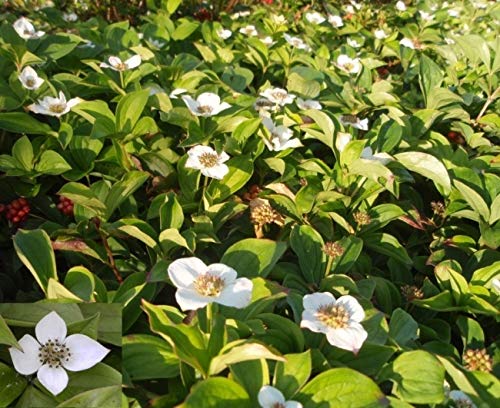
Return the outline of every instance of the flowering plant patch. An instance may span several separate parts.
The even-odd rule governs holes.
[[[10,10],[0,22],[0,226],[0,300],[5,302],[51,300],[82,309],[117,303],[123,307],[123,404],[133,407],[410,407],[494,406],[500,398],[497,328],[500,285],[499,104],[500,43],[497,37],[500,5],[486,1],[440,2],[432,0],[357,2],[223,2],[205,3],[153,0],[141,3],[143,12],[112,23],[80,7]],[[14,355],[0,352],[1,369],[9,372],[10,400],[21,406],[27,398],[51,398],[63,380],[41,387],[14,385],[19,358],[8,330],[18,320],[4,313],[6,324],[0,323],[0,343],[12,348]],[[54,398],[63,407],[75,373],[64,365],[72,334],[54,345],[31,337],[41,348],[69,374],[68,387]],[[36,360],[27,371],[49,384]],[[112,20],[121,14],[110,9],[107,18]],[[102,340],[103,325],[92,339]],[[91,315],[82,312],[82,328]],[[99,307],[100,318],[105,319],[107,309]]]

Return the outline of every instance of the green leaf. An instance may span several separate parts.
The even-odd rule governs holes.
[[[392,314],[389,324],[389,335],[398,345],[402,347],[411,345],[411,343],[419,337],[419,327],[418,323],[414,320],[412,316],[401,309],[397,308]]]
[[[9,407],[12,402],[21,395],[27,385],[27,381],[25,377],[19,374],[13,369],[6,365],[0,362],[0,407]]]
[[[428,57],[422,54],[420,58],[419,71],[419,83],[426,102],[427,107],[429,103],[429,96],[432,90],[439,88],[443,80],[443,75],[439,66],[433,61]]]
[[[116,130],[119,132],[130,133],[133,129],[140,117],[149,97],[149,92],[148,88],[143,90],[137,91],[128,94],[122,97],[119,102],[116,109]]]
[[[303,353],[293,354],[285,354],[286,362],[277,362],[275,369],[273,380],[273,386],[279,389],[284,395],[287,400],[292,398],[296,393],[307,381],[311,374],[312,368],[311,351],[309,349]]]
[[[58,279],[54,252],[52,248],[50,239],[46,232],[40,229],[34,230],[24,230],[20,229],[13,238],[14,246],[17,254],[23,263],[30,271],[41,288],[46,293],[50,277],[57,281]]]
[[[323,372],[317,376],[303,387],[294,399],[302,403],[304,408],[316,408],[320,407],[329,408],[347,407],[352,408],[373,408],[386,406],[384,394],[380,390],[376,383],[368,377],[356,371],[349,368],[334,368]]]
[[[17,403],[15,408],[23,408],[46,407],[54,407],[58,404],[53,398],[45,394],[30,384],[23,392],[21,397]]]
[[[500,271],[500,261],[497,261],[489,265],[474,271],[473,275],[470,281],[471,285],[484,286],[491,283],[492,279],[498,275],[498,271]]]
[[[66,184],[59,190],[57,194],[68,198],[77,204],[83,207],[87,210],[99,216],[103,215],[106,208],[105,204],[101,202],[94,192],[89,188],[81,183],[71,182]]]
[[[143,334],[131,334],[123,338],[123,346],[122,350],[123,366],[129,375],[132,381],[137,381],[153,379],[172,378],[179,376],[179,360],[173,351],[171,346],[164,340],[155,336]]]
[[[56,311],[67,324],[83,320],[84,318],[78,306],[73,303],[56,303],[52,301],[41,301],[36,303],[0,303],[0,313],[8,324],[11,326],[28,327],[33,327],[45,316],[52,311]]]
[[[457,267],[452,262],[447,260],[442,262],[435,267],[434,272],[440,286],[442,290],[450,290],[456,304],[461,305],[466,298],[469,292],[468,284],[465,278],[453,268]]]
[[[321,90],[321,86],[319,82],[305,78],[296,72],[291,72],[288,77],[287,87],[286,87],[289,92],[297,93],[302,96],[306,98],[312,99],[317,97]]]
[[[432,180],[440,192],[442,192],[445,196],[449,194],[451,190],[451,183],[449,175],[443,163],[433,156],[429,154],[420,152],[404,152],[394,155],[394,156],[401,164],[409,170],[417,173]]]
[[[491,206],[489,224],[492,225],[499,220],[500,220],[500,194],[496,196],[496,197],[493,201]]]
[[[185,401],[179,408],[252,408],[247,392],[237,383],[226,378],[218,377],[213,377],[197,383],[193,388]]]
[[[210,184],[207,190],[208,195],[212,198],[213,202],[217,203],[222,201],[243,187],[251,177],[253,173],[253,159],[248,155],[240,155],[242,156],[235,157],[231,159],[226,163],[229,169],[229,171],[222,180],[213,180]]]
[[[437,404],[443,402],[445,397],[443,384],[445,377],[445,369],[436,357],[430,353],[422,350],[404,352],[394,360],[390,368],[385,370],[381,375],[383,379],[390,379],[394,384],[393,393],[406,402],[418,404]],[[425,375],[421,375],[425,369]]]
[[[318,284],[324,276],[325,272],[325,268],[326,256],[322,250],[324,243],[320,234],[312,227],[305,225],[294,226],[290,236],[290,244],[293,250],[296,254],[299,260],[299,264],[303,275],[307,282]]]
[[[106,209],[104,217],[107,221],[116,209],[131,195],[147,180],[149,176],[148,173],[137,171],[132,171],[125,174],[125,176],[118,182],[113,185],[106,198],[105,203]]]
[[[255,407],[258,403],[258,394],[262,386],[269,384],[270,381],[269,376],[269,368],[266,359],[261,359],[259,360],[252,360],[233,364],[230,366],[231,378],[236,381],[244,387],[251,399]]]
[[[337,274],[342,273],[346,273],[354,266],[362,251],[363,247],[363,240],[353,235],[348,236],[343,238],[338,242],[344,249],[343,254],[338,257],[334,259],[330,273],[333,271]]]
[[[43,152],[38,162],[35,167],[36,171],[43,174],[58,175],[72,169],[72,168],[66,161],[63,157],[56,152],[51,150],[48,150]]]
[[[306,116],[312,119],[321,130],[321,132],[312,132],[312,129],[304,127],[307,133],[319,140],[331,149],[333,150],[334,142],[334,133],[335,127],[333,122],[331,118],[325,113],[319,110],[310,109],[303,112]]]
[[[24,170],[29,171],[33,168],[33,162],[34,156],[32,144],[27,136],[23,136],[16,141],[12,149],[12,155],[15,160],[21,165]]]
[[[169,228],[173,228],[180,229],[184,222],[184,216],[182,208],[177,199],[177,196],[173,193],[167,193],[165,196],[165,201],[161,206],[159,211],[160,215],[160,226],[162,230]]]
[[[38,121],[28,114],[21,112],[2,112],[0,115],[0,128],[7,131],[18,134],[26,133],[29,134],[52,135],[56,135],[49,125]]]
[[[97,388],[79,394],[69,399],[58,405],[56,408],[87,408],[120,407],[122,399],[121,394],[121,386],[112,386]]]
[[[46,298],[54,300],[55,299],[60,299],[69,302],[81,302],[82,300],[77,296],[70,291],[60,283],[52,278],[49,278],[46,294]]]
[[[463,183],[458,180],[454,180],[454,185],[459,191],[462,196],[469,205],[469,206],[473,208],[484,221],[488,222],[490,218],[490,211],[487,204],[481,196],[473,189],[467,185]]]
[[[397,261],[406,265],[412,265],[413,262],[409,256],[406,250],[395,237],[389,234],[385,233],[371,233],[363,236],[363,240],[365,245],[375,251],[385,255]]]
[[[39,46],[36,51],[38,56],[48,58],[54,60],[59,59],[72,52],[79,43],[83,41],[80,37],[72,34],[63,33],[59,33],[54,35],[46,35],[42,37],[41,42]]]
[[[266,277],[270,272],[274,266],[284,253],[287,247],[285,242],[278,242],[266,239],[255,239],[249,238],[237,242],[227,249],[222,258],[221,262],[233,268],[238,272],[238,276],[242,276],[251,278],[259,276]]]
[[[184,40],[190,36],[193,32],[197,30],[200,24],[196,22],[190,21],[186,19],[179,19],[178,22],[180,23],[172,34],[172,39],[176,41]]]
[[[1,315],[0,316],[0,344],[3,344],[15,347],[19,349],[20,349],[20,346],[19,346],[15,337],[10,329]]]
[[[93,293],[95,289],[95,280],[94,276],[88,269],[83,266],[75,266],[70,269],[67,273],[65,277],[64,284],[65,287],[81,299],[85,301],[91,301],[93,298]]]
[[[121,346],[122,336],[122,305],[117,303],[80,303],[78,306],[82,314],[86,318],[91,317],[98,313],[100,315],[97,338],[101,341],[117,346]]]

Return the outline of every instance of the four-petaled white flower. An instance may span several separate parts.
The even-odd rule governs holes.
[[[340,117],[340,121],[342,125],[346,126],[348,125],[358,129],[367,131],[368,129],[368,120],[367,118],[360,120],[357,116],[353,115],[343,115]]]
[[[476,406],[468,395],[463,392],[459,390],[452,390],[449,394],[449,398],[454,401],[455,407],[460,408],[476,408]]]
[[[407,8],[405,3],[404,2],[400,0],[399,2],[398,0],[395,6],[398,11],[406,11]]]
[[[289,94],[285,89],[279,88],[269,88],[259,94],[266,98],[270,101],[276,104],[283,106],[287,104],[292,104],[296,96],[293,94]]]
[[[101,61],[100,67],[107,68],[117,71],[123,71],[133,69],[137,67],[141,64],[141,58],[139,55],[135,55],[124,61],[122,61],[118,56],[112,56],[108,58],[109,64]]]
[[[264,385],[259,391],[258,396],[258,402],[262,408],[301,408],[304,406],[300,403],[295,401],[285,401],[284,396],[281,391],[274,387],[268,385]]]
[[[104,359],[110,350],[84,334],[74,334],[67,337],[67,328],[65,322],[54,310],[48,314],[39,321],[35,327],[36,339],[27,333],[18,342],[22,349],[22,351],[10,346],[9,351],[15,370],[23,375],[31,375],[37,372],[37,377],[41,384],[54,395],[58,395],[68,386],[68,375],[65,370],[76,372],[89,369]]]
[[[342,18],[338,15],[330,15],[332,14],[328,15],[328,21],[333,27],[338,28],[343,26],[344,24]]]
[[[305,50],[306,51],[310,51],[311,49],[312,48],[301,39],[297,37],[291,36],[290,35],[285,33],[284,36],[285,40],[292,46],[296,48]]]
[[[220,97],[214,93],[206,92],[199,95],[195,101],[191,96],[187,95],[182,96],[183,100],[189,109],[194,115],[199,116],[208,117],[216,115],[222,111],[227,109],[231,107],[231,105],[225,102],[221,102]]]
[[[307,21],[313,24],[317,24],[317,25],[321,24],[326,20],[324,16],[317,12],[310,12],[305,14],[305,19],[306,17]]]
[[[274,44],[275,42],[271,36],[266,36],[261,38],[260,37],[260,41],[264,43],[265,45],[270,46]]]
[[[358,48],[362,46],[361,45],[358,41],[354,39],[348,38],[347,40],[347,44],[352,47],[354,48]]]
[[[46,33],[43,31],[36,31],[33,25],[29,20],[24,17],[22,17],[14,22],[13,27],[19,36],[24,39],[37,39],[43,36]]]
[[[216,35],[217,33],[218,37],[224,40],[230,38],[232,34],[231,30],[225,29],[221,27],[222,28],[220,28],[216,30]]]
[[[329,343],[337,347],[357,353],[367,337],[367,332],[360,323],[364,319],[365,315],[364,310],[356,299],[349,295],[341,296],[338,300],[330,293],[326,292],[304,295],[303,302],[304,310],[302,314],[302,320],[300,326],[318,333],[325,333]]]
[[[404,38],[398,43],[403,46],[412,49],[416,49],[417,47],[413,40],[408,38]]]
[[[322,110],[322,106],[320,102],[311,99],[303,100],[302,98],[298,97],[296,101],[296,105],[300,108],[299,109],[305,110],[310,109]]]
[[[240,28],[239,32],[242,34],[243,34],[251,37],[259,35],[254,25],[247,25],[247,26]]]
[[[362,66],[360,61],[358,57],[353,59],[348,56],[349,55],[342,54],[338,56],[337,61],[337,66],[344,71],[348,73],[356,74],[360,72]]]
[[[253,282],[247,278],[237,278],[237,273],[233,268],[221,263],[212,264],[207,266],[204,262],[195,257],[188,257],[179,259],[171,263],[168,268],[168,274],[171,281],[177,288],[175,296],[181,310],[195,310],[204,307],[210,303],[216,303],[237,308],[244,308],[250,303],[252,295],[253,286]]]
[[[40,78],[34,69],[28,66],[24,68],[19,76],[20,81],[25,88],[31,90],[35,90],[39,88],[43,83],[44,79]]]
[[[271,134],[271,141],[265,138],[264,142],[268,148],[272,151],[281,151],[289,148],[293,148],[298,147],[302,145],[299,139],[293,138],[293,131],[290,129],[282,125],[276,126],[272,120],[267,117],[262,118],[262,122],[266,128]]]
[[[188,152],[188,158],[185,165],[189,168],[200,170],[203,175],[220,180],[229,172],[229,168],[225,163],[230,157],[224,152],[219,154],[209,146],[198,145],[191,148]]]
[[[54,97],[46,96],[40,100],[38,100],[38,103],[32,104],[27,107],[29,110],[35,113],[40,114],[59,117],[65,114],[70,111],[70,109],[82,101],[82,99],[78,98],[73,98],[68,101],[67,102],[65,96],[61,90],[59,93],[59,97]]]
[[[388,163],[394,159],[388,154],[384,152],[380,152],[374,154],[372,148],[368,146],[368,147],[364,148],[360,156],[363,159],[378,161],[384,165]]]
[[[374,33],[375,38],[380,39],[380,40],[383,39],[387,38],[388,36],[383,29],[376,29]]]
[[[74,22],[78,20],[78,16],[76,13],[72,12],[68,13],[63,13],[62,18],[67,22]]]

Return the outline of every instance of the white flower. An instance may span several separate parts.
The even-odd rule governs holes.
[[[345,8],[346,13],[350,14],[354,14],[355,12],[355,10],[353,6],[351,5],[346,5]]]
[[[414,41],[408,38],[404,38],[399,42],[401,46],[407,47],[413,49],[417,48],[414,42]]]
[[[67,22],[74,22],[78,20],[78,17],[76,13],[72,12],[68,13],[63,13],[62,18]]]
[[[248,25],[245,27],[240,28],[239,32],[245,35],[250,36],[257,36],[258,34],[258,33],[254,25]]]
[[[33,25],[29,20],[24,17],[22,17],[14,22],[13,27],[19,36],[24,39],[36,39],[42,37],[46,32],[40,31],[36,31]]]
[[[346,72],[355,74],[360,72],[360,71],[362,67],[359,58],[356,58],[352,59],[348,56],[344,54],[342,54],[338,56],[337,61],[337,66],[341,69]]]
[[[220,28],[216,30],[216,35],[217,33],[218,37],[224,40],[230,38],[232,34],[231,30],[225,29],[221,27],[222,28]]]
[[[398,11],[405,11],[407,9],[406,4],[402,1],[397,1],[397,2],[395,6]]]
[[[166,43],[161,41],[157,39],[151,38],[149,38],[148,41],[152,46],[159,49],[163,48],[166,44]]]
[[[305,295],[303,299],[303,305],[304,309],[300,326],[308,329],[314,332],[325,333],[329,343],[337,347],[357,353],[367,337],[367,332],[360,323],[364,319],[365,315],[364,310],[356,299],[349,295],[342,296],[336,300],[333,294],[326,292]]]
[[[276,104],[283,106],[292,103],[296,96],[288,93],[285,89],[279,88],[269,88],[259,94],[266,98],[270,101]]]
[[[44,79],[40,78],[34,69],[28,66],[23,69],[23,70],[19,76],[20,81],[24,87],[30,90],[35,90],[39,88],[43,83]]]
[[[342,125],[346,126],[348,125],[358,129],[367,131],[368,129],[368,119],[366,118],[362,120],[361,120],[357,117],[354,115],[343,115],[340,117],[340,121]]]
[[[232,14],[231,17],[233,20],[242,17],[246,17],[250,15],[252,13],[248,10],[244,11],[243,11]]]
[[[264,385],[260,390],[258,394],[258,402],[262,408],[301,408],[303,407],[301,403],[294,401],[285,401],[284,394],[276,388],[268,385]]]
[[[378,161],[384,165],[388,163],[394,159],[388,154],[383,152],[377,153],[374,154],[372,148],[368,146],[368,147],[364,148],[362,152],[360,157],[363,159]]]
[[[224,152],[219,154],[209,146],[198,145],[191,148],[188,152],[188,158],[185,165],[188,168],[200,170],[203,175],[220,180],[230,171],[228,167],[225,163],[230,157]]]
[[[265,45],[270,46],[274,44],[275,42],[272,38],[271,36],[265,36],[267,37],[260,38],[260,41],[264,43]]]
[[[272,151],[281,151],[289,148],[293,148],[298,147],[302,145],[299,139],[295,138],[292,139],[293,135],[293,131],[290,129],[282,125],[276,126],[272,120],[267,117],[262,118],[262,122],[267,129],[271,134],[271,140],[264,139],[264,142],[268,148]]]
[[[433,20],[434,17],[435,16],[430,13],[424,12],[426,11],[419,10],[420,16],[423,19],[421,20],[429,21]]]
[[[131,69],[138,67],[141,63],[141,58],[139,55],[135,55],[123,62],[119,57],[115,56],[111,56],[108,60],[109,64],[102,62],[99,67],[108,68],[117,71],[123,71]]]
[[[59,97],[53,97],[47,96],[40,100],[38,100],[38,103],[30,105],[26,108],[31,111],[38,114],[42,114],[46,115],[59,117],[67,113],[72,107],[83,101],[79,98],[73,98],[68,101],[67,102],[65,96],[61,90],[59,93]]]
[[[449,398],[453,400],[455,404],[455,407],[460,408],[476,408],[476,406],[470,398],[464,392],[457,390],[452,390],[449,394]]]
[[[322,109],[322,105],[317,101],[311,99],[303,100],[303,99],[299,97],[296,101],[296,105],[302,110],[313,109],[321,110]]]
[[[177,302],[182,310],[195,310],[204,307],[210,303],[216,303],[237,308],[245,308],[251,301],[253,286],[252,281],[247,278],[237,278],[237,273],[233,268],[221,263],[212,264],[207,266],[204,262],[195,257],[189,257],[176,260],[169,265],[168,270],[169,277],[173,284],[178,288],[175,294]]]
[[[186,95],[181,97],[189,109],[194,115],[199,116],[207,117],[216,115],[222,111],[231,107],[231,105],[225,102],[221,103],[220,98],[217,94],[206,92],[199,95],[195,101],[191,96]]]
[[[169,93],[169,98],[174,99],[178,99],[177,96],[186,92],[187,92],[187,90],[183,88],[177,88],[173,90],[172,90],[170,94]]]
[[[354,48],[358,48],[361,47],[361,44],[357,42],[357,41],[353,39],[347,38],[347,44],[352,47]]]
[[[362,6],[362,5],[358,3],[355,1],[351,0],[350,2],[352,6],[353,6],[358,10],[360,10]]]
[[[380,40],[383,39],[387,38],[388,36],[383,29],[376,29],[374,33],[375,38],[380,39]]]
[[[278,110],[279,106],[276,104],[271,102],[269,99],[261,97],[262,98],[257,98],[253,106],[256,111],[258,111],[260,116],[270,116],[269,112],[274,112]]]
[[[326,21],[325,17],[323,17],[320,13],[316,12],[310,12],[305,14],[305,17],[307,21],[313,24],[317,24],[317,25],[321,24],[325,21]]]
[[[54,395],[58,395],[68,386],[68,375],[65,370],[77,372],[89,369],[104,359],[110,350],[104,347],[96,341],[85,335],[79,334],[74,334],[67,337],[67,328],[65,322],[54,310],[48,314],[39,321],[35,327],[36,339],[27,333],[18,342],[23,351],[10,346],[9,351],[15,370],[23,375],[31,375],[37,372],[37,377],[41,384]]]
[[[330,15],[332,14],[328,15],[328,21],[333,27],[338,28],[344,26],[342,18],[338,15]]]
[[[491,287],[496,293],[500,295],[500,279],[498,278],[493,278],[491,282]]]
[[[301,39],[297,37],[291,36],[285,33],[284,36],[285,40],[292,46],[299,49],[302,49],[306,51],[310,51],[311,47],[308,45]]]
[[[338,132],[336,138],[335,145],[338,151],[341,152],[345,149],[346,145],[352,140],[352,136],[348,133]]]

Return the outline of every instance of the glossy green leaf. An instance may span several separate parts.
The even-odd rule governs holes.
[[[202,407],[207,408],[250,408],[251,406],[249,397],[246,391],[237,383],[226,378],[218,377],[212,377],[196,384],[185,401],[179,408],[198,408]]]

